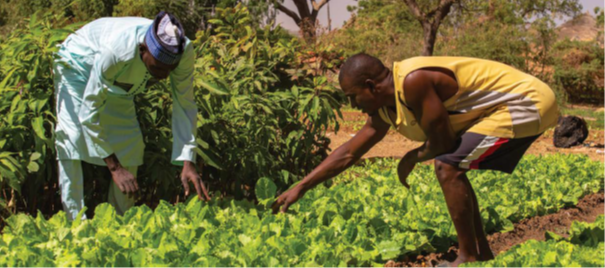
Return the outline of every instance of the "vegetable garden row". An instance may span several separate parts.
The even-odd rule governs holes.
[[[326,185],[310,191],[285,214],[272,214],[269,207],[275,196],[277,187],[267,178],[260,179],[255,188],[258,203],[228,199],[214,199],[206,203],[194,199],[174,205],[163,202],[153,211],[146,206],[134,207],[123,216],[118,216],[108,204],[99,205],[92,220],[68,222],[61,211],[50,219],[19,214],[10,217],[0,240],[0,266],[382,266],[386,261],[424,252],[444,251],[456,242],[455,230],[449,217],[442,193],[429,165],[420,165],[409,178],[410,190],[400,185],[396,173],[397,162],[393,160],[380,160],[375,163],[353,168]],[[476,192],[487,232],[505,232],[512,229],[512,223],[530,217],[552,213],[564,207],[575,205],[582,196],[603,190],[603,163],[590,160],[586,157],[571,155],[553,155],[541,157],[526,156],[512,176],[488,171],[474,172],[471,182]],[[567,239],[552,234],[547,242],[530,241],[501,254],[496,260],[481,264],[489,266],[529,265],[533,266],[574,265],[603,266],[603,217],[592,224],[575,223]]]
[[[569,233],[569,237],[565,238],[550,232],[546,232],[546,241],[541,241],[531,240],[512,248],[491,261],[478,263],[469,264],[464,266],[505,267],[538,267],[542,266],[555,267],[604,267],[603,255],[605,251],[604,240],[604,218],[602,214],[592,223],[574,222]]]

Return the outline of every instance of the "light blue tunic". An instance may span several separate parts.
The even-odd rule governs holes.
[[[138,166],[143,164],[144,143],[135,112],[134,95],[145,90],[152,77],[140,57],[138,45],[144,42],[144,37],[153,21],[148,19],[127,17],[129,18],[102,18],[89,23],[67,38],[61,45],[55,65],[55,85],[57,97],[57,117],[56,136],[57,158],[61,160],[80,160],[99,165],[105,165],[104,159],[114,152],[123,166]],[[195,133],[197,109],[192,86],[195,56],[191,42],[187,38],[187,45],[178,67],[170,73],[170,85],[173,101],[172,128],[173,137],[172,162],[181,165],[183,161],[195,161]]]

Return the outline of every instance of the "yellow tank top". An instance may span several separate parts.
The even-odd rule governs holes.
[[[379,110],[380,117],[407,138],[418,141],[425,141],[426,137],[406,103],[404,92],[404,80],[409,73],[419,69],[434,67],[447,69],[453,72],[458,83],[459,90],[455,95],[443,103],[449,115],[450,121],[457,135],[468,132],[505,138],[519,138],[537,135],[556,124],[559,115],[554,93],[545,83],[530,75],[522,72],[510,66],[494,61],[473,58],[459,57],[416,57],[394,63],[393,70],[393,75],[395,86],[396,112],[384,107]]]

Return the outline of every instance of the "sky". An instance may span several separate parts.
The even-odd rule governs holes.
[[[357,6],[357,1],[353,0],[331,0],[329,3],[332,22],[332,29],[341,27],[345,21],[349,19],[351,15],[347,10],[347,6]],[[594,15],[593,9],[596,7],[604,8],[604,0],[581,0],[579,1],[583,8],[582,13],[589,12]],[[282,27],[292,31],[298,31],[298,27],[291,18],[281,12],[277,17],[277,23],[282,25]],[[327,4],[319,12],[318,18],[322,26],[327,27]],[[285,6],[292,10],[297,11],[292,0],[284,0]],[[554,21],[559,25],[570,18],[559,18]]]

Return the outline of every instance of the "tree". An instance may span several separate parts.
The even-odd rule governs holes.
[[[415,18],[408,9],[406,5],[402,4],[400,0],[360,0],[356,6],[349,6],[348,9],[352,13],[352,17],[346,22],[344,26],[327,35],[320,37],[321,42],[328,42],[334,44],[334,46],[344,49],[350,55],[362,52],[379,57],[386,65],[390,65],[394,62],[421,54],[422,50],[421,42],[423,34],[422,29],[418,26]]]
[[[119,3],[115,6],[113,16],[136,16],[152,18],[158,13],[163,10],[171,13],[178,17],[184,28],[188,38],[195,39],[196,34],[199,30],[203,30],[207,28],[207,22],[211,17],[216,8],[234,7],[241,1],[235,0],[119,0]]]
[[[450,11],[451,7],[455,2],[459,2],[461,0],[440,0],[437,6],[430,8],[425,5],[425,8],[421,8],[417,3],[416,0],[403,0],[410,10],[411,12],[421,25],[424,33],[424,46],[422,56],[431,56],[433,53],[437,32],[441,24],[443,19],[447,16]]]
[[[421,25],[423,29],[424,37],[424,44],[423,55],[428,56],[432,55],[434,50],[434,46],[439,28],[451,10],[458,15],[468,14],[476,18],[482,11],[486,11],[485,13],[487,20],[496,19],[504,19],[508,24],[519,23],[527,23],[537,18],[550,17],[562,14],[567,15],[574,15],[581,9],[578,0],[491,0],[487,1],[479,0],[428,0],[423,1],[409,0],[402,0],[408,7],[410,11]]]
[[[331,0],[324,0],[318,1],[314,0],[310,0],[312,6],[309,6],[309,2],[306,0],[293,0],[294,3],[298,12],[289,9],[283,5],[283,0],[276,0],[272,3],[276,6],[274,7],[294,20],[299,27],[302,33],[305,40],[310,41],[314,41],[316,36],[316,29],[317,17],[319,12],[321,8],[327,4]]]
[[[594,12],[596,16],[597,21],[597,25],[600,29],[601,28],[604,26],[604,18],[605,20],[604,10],[600,9],[599,7],[595,7],[594,10]]]

